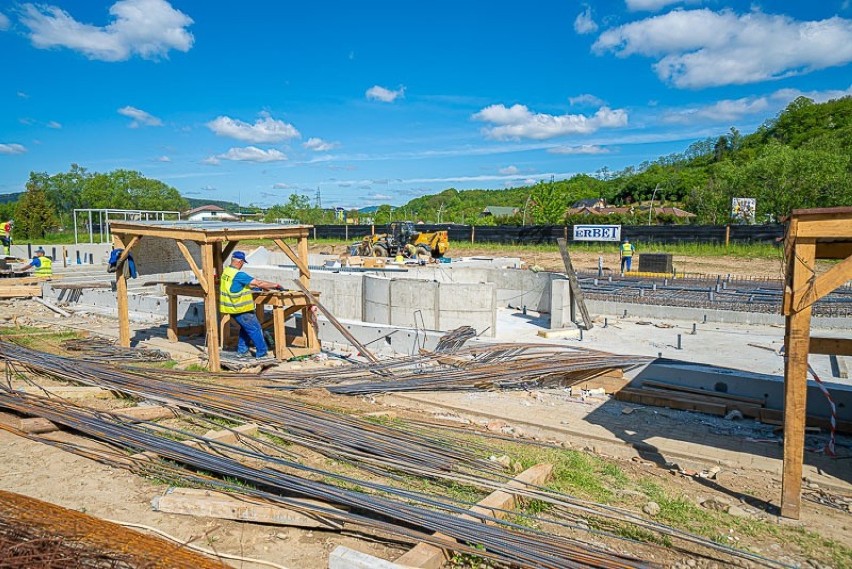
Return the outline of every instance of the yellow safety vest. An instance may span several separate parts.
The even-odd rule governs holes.
[[[35,269],[34,274],[38,276],[48,276],[52,275],[52,261],[48,256],[43,256],[39,258],[40,266]]]
[[[239,314],[252,311],[254,307],[254,301],[252,292],[250,286],[245,286],[235,294],[230,291],[235,277],[239,271],[235,268],[230,266],[225,268],[220,280],[220,308],[222,313],[227,314]]]
[[[635,249],[632,244],[626,243],[621,245],[621,257],[632,257],[633,253],[634,253]]]

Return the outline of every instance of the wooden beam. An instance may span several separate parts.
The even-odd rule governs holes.
[[[124,263],[130,254],[131,251],[135,246],[141,239],[141,235],[134,235],[131,239],[127,245],[123,250],[121,254],[117,260],[117,267],[121,266],[122,263]]]
[[[209,371],[220,371],[219,342],[218,292],[214,286],[209,286],[205,289],[206,293],[205,302],[205,325],[207,329],[207,339],[208,367]],[[211,279],[214,272],[213,249],[212,244],[201,244],[202,260],[202,270],[205,275],[210,275]]]
[[[809,352],[812,354],[834,355],[841,356],[852,356],[852,339],[844,338],[818,338],[810,337]]]
[[[551,464],[542,463],[527,469],[505,485],[505,489],[497,490],[475,505],[470,511],[481,516],[488,516],[500,519],[506,516],[506,510],[511,510],[517,506],[517,495],[511,491],[515,489],[524,489],[528,485],[541,486],[551,477],[553,468]],[[437,546],[425,543],[420,543],[396,560],[395,564],[425,569],[439,569],[443,564],[446,558],[445,551]],[[462,516],[479,521],[480,517],[472,516]]]
[[[202,290],[206,293],[208,292],[208,281],[206,277],[207,274],[213,275],[213,272],[203,271],[199,268],[187,247],[181,240],[176,240],[175,242],[178,248],[188,263],[192,271],[201,285]],[[204,246],[201,245],[203,252]]]
[[[799,237],[809,238],[832,239],[852,239],[852,224],[850,221],[852,214],[848,214],[844,216],[840,215],[833,215],[827,218],[821,219],[813,218],[799,218],[797,233]]]
[[[215,276],[221,277],[223,272],[224,264],[224,260],[222,244],[218,242],[213,243],[213,259],[215,270],[213,281],[215,287]]]
[[[796,292],[792,292],[790,300],[791,312],[786,318],[785,342],[784,423],[785,427],[781,514],[785,517],[799,519],[800,515],[806,410],[808,363],[808,353],[810,342],[810,328],[812,309],[810,303],[798,310],[801,301]],[[792,237],[796,240],[793,248],[791,258],[788,258],[792,280],[790,288],[794,291],[801,291],[814,275],[815,263],[816,243],[814,239],[801,239],[798,234]],[[798,230],[802,229],[801,221],[798,226]]]
[[[567,241],[563,238],[558,238],[557,241],[568,278],[570,286],[572,301],[578,309],[583,320],[585,329],[588,330],[592,329],[594,325],[586,306],[583,294],[578,282],[567,248]]]
[[[307,233],[304,235],[299,237],[297,243],[298,255],[302,260],[307,270],[301,271],[300,280],[304,287],[309,288],[310,286],[310,272],[307,268],[309,261],[308,242]]]
[[[119,324],[119,345],[123,347],[130,347],[130,328],[127,280],[124,274],[123,268],[123,262],[118,262],[116,268],[116,286],[117,308]],[[113,234],[114,247],[127,250],[124,242],[121,236]]]
[[[222,251],[222,255],[223,261],[229,257],[240,241],[230,241],[225,246]]]
[[[0,282],[0,298],[21,298],[38,297],[42,295],[42,285],[37,283],[7,286]]]
[[[295,251],[292,248],[288,243],[280,239],[273,239],[274,242],[297,267],[300,273],[300,279],[306,286],[310,286],[304,282],[303,276],[310,274],[307,261],[307,255],[303,258]]]
[[[299,509],[297,505],[291,508],[281,504],[247,496],[240,496],[209,490],[189,488],[170,488],[165,495],[155,497],[151,502],[153,510],[159,512],[216,518],[266,524],[312,528],[319,528],[341,530],[344,524]],[[307,509],[320,507],[324,509],[333,509],[328,503],[313,500],[299,499],[296,501]],[[340,510],[340,514],[344,515],[346,511]]]
[[[795,290],[794,295],[798,300],[795,306],[799,311],[806,307],[811,305],[850,280],[852,280],[852,257],[848,257],[836,265],[826,272],[812,279],[808,279],[806,284]]]

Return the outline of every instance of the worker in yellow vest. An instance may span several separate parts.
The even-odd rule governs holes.
[[[632,257],[635,252],[635,247],[630,243],[628,239],[625,239],[622,244],[620,248],[621,258],[621,273],[624,274],[625,272],[625,266],[626,268],[626,272],[630,272],[632,263]]]
[[[26,271],[30,269],[34,269],[34,276],[49,276],[53,274],[52,267],[52,259],[46,255],[45,249],[39,247],[35,252],[35,257],[31,260],[29,264],[20,269],[21,272]]]
[[[282,290],[281,284],[255,278],[241,270],[247,262],[245,253],[241,251],[233,252],[230,265],[224,269],[220,279],[219,301],[222,314],[230,314],[240,327],[237,349],[237,357],[242,359],[251,357],[249,350],[249,341],[255,346],[255,356],[259,359],[266,358],[268,354],[268,348],[264,338],[261,324],[255,314],[255,307],[252,289],[275,290]]]

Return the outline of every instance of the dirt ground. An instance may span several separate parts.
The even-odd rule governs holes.
[[[747,259],[731,256],[697,256],[675,255],[673,261],[674,267],[678,273],[687,273],[717,275],[731,275],[755,278],[782,279],[784,270],[780,248],[778,259]],[[560,253],[556,251],[540,252],[506,246],[502,249],[467,247],[452,255],[467,257],[488,257],[503,256],[520,258],[528,268],[537,267],[546,271],[564,271],[564,265]],[[579,271],[597,271],[600,254],[583,251],[570,251],[573,267]],[[345,245],[311,244],[310,253],[320,254],[338,255],[345,251]],[[618,271],[620,261],[616,252],[603,253],[605,270]],[[830,265],[825,264],[823,270]]]
[[[165,492],[168,486],[0,431],[0,489],[16,492],[108,519],[145,524],[205,548],[268,561],[289,568],[323,569],[328,566],[328,553],[339,544],[387,559],[393,559],[405,552],[402,546],[340,533],[163,514],[151,510],[151,499]],[[822,486],[817,481],[806,482],[802,522],[786,522],[776,516],[781,476],[761,463],[725,465],[713,481],[653,460],[617,451],[619,442],[608,447],[576,433],[551,431],[545,436],[527,432],[521,436],[544,440],[614,460],[629,476],[651,478],[673,495],[692,500],[708,496],[732,500],[754,518],[805,529],[852,547],[852,485]],[[505,416],[504,422],[525,421],[559,408],[565,412],[563,420],[578,424],[594,411],[587,404],[553,398],[548,393],[489,395],[499,399],[494,409]],[[777,278],[782,274],[781,260],[749,260],[721,257],[675,257],[675,266],[684,271]],[[787,563],[816,569],[843,566],[829,561],[825,555],[771,539],[753,539],[744,533],[731,534],[731,543]],[[114,321],[100,317],[61,319],[40,305],[0,302],[0,319],[16,316],[20,322],[57,329],[60,325],[97,330],[114,330]],[[403,417],[440,419],[458,413],[447,406],[442,412],[439,397],[427,402],[335,397],[333,404],[360,412],[387,410],[390,404]],[[618,427],[623,431],[692,432],[698,441],[708,430],[700,415],[663,411],[633,413],[636,424]],[[562,270],[562,261],[558,252],[519,254],[507,247],[504,256],[519,256],[530,266],[538,266],[545,270]],[[576,269],[595,270],[598,262],[598,254],[576,253],[572,256]],[[695,458],[699,468],[724,463],[709,444]],[[686,560],[673,555],[655,561],[668,567],[718,567],[700,560],[697,565],[687,565]],[[494,249],[465,250],[465,256],[495,256]],[[490,420],[470,413],[469,418],[481,428]],[[327,245],[313,248],[315,253],[339,253]],[[58,440],[74,439],[75,435],[60,432]],[[614,267],[617,260],[613,254],[604,264]],[[251,563],[233,563],[238,567],[262,567]],[[522,412],[512,407],[522,397]],[[762,453],[759,446],[753,448],[756,457]],[[456,394],[456,403],[468,395]],[[323,394],[323,404],[333,403]]]

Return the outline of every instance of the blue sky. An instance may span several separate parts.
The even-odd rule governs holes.
[[[802,94],[820,101],[852,94],[852,7],[849,0],[739,2],[734,0],[490,1],[317,1],[313,2],[188,0],[46,0],[42,3],[0,2],[0,193],[21,191],[31,171],[64,172],[73,162],[95,171],[131,168],[172,185],[189,197],[271,205],[297,191],[313,197],[319,187],[323,206],[359,207],[384,203],[397,204],[448,188],[502,188],[633,165],[684,149],[696,139],[723,134],[733,126],[747,133]]]

